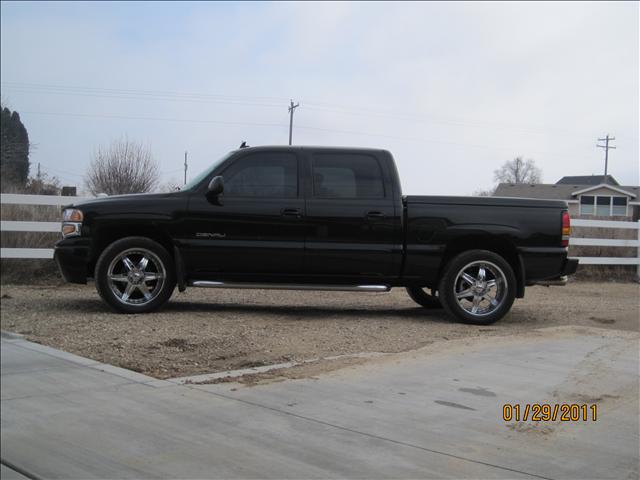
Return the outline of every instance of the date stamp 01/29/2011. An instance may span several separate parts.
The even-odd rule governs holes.
[[[597,421],[598,417],[597,404],[538,404],[504,404],[502,409],[503,413],[503,420],[508,422],[513,421],[527,421],[538,422],[553,421],[578,422]]]

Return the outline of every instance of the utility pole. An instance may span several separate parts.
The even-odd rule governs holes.
[[[41,173],[40,162],[38,162],[37,176],[37,180],[40,180],[41,176]]]
[[[605,142],[604,145],[597,144],[596,147],[605,149],[605,160],[604,179],[604,183],[608,182],[607,181],[608,165],[608,149],[616,149],[616,147],[609,145],[609,142],[615,140],[615,137],[610,137],[608,133],[605,138],[598,138],[598,142]]]
[[[288,111],[290,115],[289,137],[289,145],[292,145],[292,137],[293,117],[294,111],[299,105],[299,103],[298,103],[294,105],[294,103],[292,99],[290,102],[290,106],[288,107]]]
[[[186,185],[187,181],[187,172],[188,166],[187,159],[188,153],[189,152],[185,151],[184,158],[184,185]]]

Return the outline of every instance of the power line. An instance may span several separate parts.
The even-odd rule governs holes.
[[[341,130],[318,127],[315,127],[299,125],[298,129],[336,133],[350,135],[358,135],[383,138],[406,141],[412,141],[431,144],[435,143],[439,144],[466,147],[479,148],[495,150],[501,150],[516,151],[519,149],[506,146],[496,146],[455,142],[428,139],[421,137],[412,137],[400,136],[378,133],[373,133],[349,130]],[[530,153],[548,154],[547,152],[531,151]]]
[[[135,116],[115,115],[93,114],[54,112],[23,111],[22,114],[59,116],[66,116],[88,118],[124,119],[127,120],[141,120],[162,121],[188,123],[219,124],[225,125],[248,126],[271,127],[287,128],[287,124],[248,122],[236,122],[230,121],[208,120],[186,119],[181,119],[161,117]]]
[[[141,96],[133,94],[112,94],[84,92],[56,91],[37,90],[35,91],[18,87],[9,87],[23,93],[47,94],[102,98],[132,100],[153,101],[182,102],[203,104],[201,103],[208,103],[260,107],[275,108],[279,108],[281,104],[271,103],[262,103],[251,101],[218,99],[208,98],[185,98],[165,96],[152,96],[154,95]]]
[[[584,137],[584,132],[580,132],[573,130],[569,130],[562,128],[550,128],[546,126],[518,125],[493,122],[477,122],[458,119],[427,116],[419,112],[405,112],[358,106],[339,105],[320,101],[314,101],[306,99],[303,103],[305,107],[313,110],[331,112],[350,115],[367,116],[367,117],[376,116],[395,118],[422,123],[432,123],[452,126],[486,128],[494,129],[499,128],[539,134],[543,134],[547,132],[557,132],[558,134]]]
[[[270,108],[280,108],[282,97],[268,96],[247,96],[180,92],[155,90],[125,89],[94,87],[71,86],[35,83],[1,82],[3,86],[25,93],[34,93],[123,99],[130,100],[162,101],[200,103],[211,103],[246,106],[254,106]],[[584,137],[583,133],[562,129],[532,126],[527,126],[489,122],[478,122],[449,118],[442,118],[426,116],[422,113],[393,111],[359,106],[338,105],[320,101],[304,101],[304,107],[313,110],[341,114],[371,117],[373,116],[394,118],[416,123],[428,123],[465,128],[484,128],[514,130],[539,135],[551,133]]]
[[[509,125],[490,122],[476,122],[463,120],[424,116],[424,115],[417,113],[382,111],[365,109],[361,110],[355,109],[333,108],[329,108],[322,106],[317,106],[314,103],[304,102],[304,107],[311,110],[355,116],[392,118],[402,120],[413,123],[423,123],[465,128],[473,128],[498,129],[516,131],[527,134],[544,135],[552,134],[563,135],[569,135],[584,138],[584,134],[578,132],[561,129],[546,128],[531,126],[521,126],[510,124]]]
[[[0,84],[12,88],[20,88],[32,90],[53,91],[79,92],[90,93],[117,94],[170,97],[181,98],[207,99],[222,100],[265,101],[276,102],[280,102],[287,99],[283,97],[259,96],[250,96],[230,95],[167,91],[154,90],[124,89],[93,87],[72,86],[32,83],[2,82]]]
[[[66,171],[51,167],[45,164],[39,164],[41,163],[38,164],[43,166],[45,170],[50,170],[59,174],[68,175],[78,177],[82,179],[83,175]]]
[[[70,113],[62,112],[46,112],[24,111],[23,114],[61,116],[66,116],[86,118],[97,118],[114,119],[137,120],[163,121],[185,123],[216,124],[239,126],[250,126],[267,127],[286,128],[287,124],[247,122],[237,122],[214,120],[182,119],[161,117],[135,116],[95,114]],[[417,141],[423,143],[439,143],[441,144],[494,149],[499,148],[513,150],[508,147],[498,147],[483,145],[468,144],[457,142],[451,142],[414,137],[397,136],[385,134],[348,130],[333,129],[301,125],[297,125],[298,129],[350,135],[358,135],[399,140]]]
[[[57,112],[44,112],[24,111],[23,114],[79,117],[84,118],[102,118],[109,119],[142,120],[174,122],[185,123],[214,124],[241,126],[252,126],[272,128],[287,128],[287,124],[248,122],[235,122],[215,120],[181,119],[172,118],[114,115],[73,113]],[[519,148],[504,146],[499,146],[472,144],[431,139],[420,137],[413,137],[397,136],[386,134],[347,130],[332,129],[319,127],[301,125],[297,125],[297,129],[349,135],[357,135],[406,141],[413,141],[428,144],[438,144],[494,150],[511,151],[511,152],[519,150]],[[551,152],[529,151],[530,154],[549,155]],[[566,160],[568,156],[561,159]]]

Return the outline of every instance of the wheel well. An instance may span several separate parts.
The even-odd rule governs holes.
[[[93,245],[93,253],[91,262],[88,265],[88,276],[92,277],[98,259],[107,246],[120,239],[127,237],[145,237],[154,240],[163,246],[173,259],[174,254],[173,243],[170,237],[161,231],[152,227],[134,227],[128,226],[125,228],[109,228],[98,232],[94,232],[95,238]]]
[[[440,279],[449,261],[460,253],[470,250],[487,250],[495,253],[503,257],[509,264],[512,268],[517,279],[518,285],[516,297],[520,298],[524,296],[524,274],[522,265],[517,251],[513,243],[506,239],[500,237],[490,236],[470,236],[456,239],[450,242],[445,250],[438,275],[438,279]]]

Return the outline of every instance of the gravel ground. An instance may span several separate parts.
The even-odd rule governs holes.
[[[179,377],[276,363],[363,352],[401,352],[452,339],[521,334],[533,329],[561,325],[576,325],[638,331],[640,322],[640,286],[636,283],[598,283],[576,282],[564,287],[528,287],[525,299],[517,300],[510,314],[494,325],[483,327],[455,323],[447,319],[441,311],[428,311],[414,304],[403,289],[395,289],[389,294],[375,294],[246,290],[210,290],[193,288],[182,294],[176,292],[171,302],[160,312],[146,315],[123,315],[112,313],[101,303],[93,285],[34,287],[4,285],[1,289],[1,329],[24,334],[30,340],[159,378]]]

